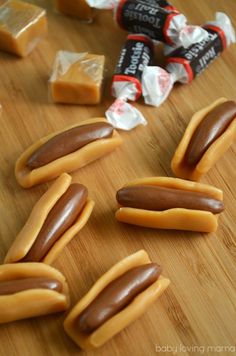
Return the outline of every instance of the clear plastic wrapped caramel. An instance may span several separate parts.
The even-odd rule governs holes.
[[[54,0],[54,3],[57,10],[62,13],[71,16],[75,17],[82,21],[91,22],[93,18],[93,9],[87,4],[86,0]]]
[[[0,3],[0,50],[15,54],[21,57],[24,57],[31,53],[32,51],[47,31],[47,26],[46,11],[43,9],[37,6],[19,1],[9,0],[4,2]]]
[[[59,51],[56,57],[51,78],[50,79],[50,88],[52,100],[57,103],[80,104],[85,104],[92,105],[99,104],[101,100],[101,93],[105,58],[103,55],[99,55],[84,53],[76,53],[65,51]]]

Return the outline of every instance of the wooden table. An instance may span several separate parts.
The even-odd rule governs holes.
[[[232,46],[190,85],[178,85],[164,104],[159,108],[144,106],[142,100],[136,105],[148,119],[148,126],[138,128],[128,133],[121,132],[124,141],[123,146],[115,152],[95,162],[73,174],[74,180],[85,184],[89,189],[90,195],[96,202],[94,213],[86,226],[57,259],[55,266],[66,275],[71,291],[72,305],[85,294],[101,274],[122,258],[140,249],[146,249],[152,259],[163,266],[165,275],[171,279],[170,287],[142,318],[134,323],[98,351],[83,354],[64,332],[62,324],[66,314],[59,314],[0,326],[0,356],[55,355],[155,355],[160,350],[160,355],[171,354],[168,350],[178,355],[197,355],[204,351],[206,355],[229,355],[235,350],[236,322],[235,314],[236,300],[235,294],[236,276],[235,270],[236,250],[235,232],[236,228],[235,191],[236,176],[235,171],[235,144],[202,181],[220,187],[224,192],[226,211],[221,215],[219,228],[216,234],[207,234],[163,231],[127,226],[116,221],[114,215],[116,208],[115,192],[125,183],[138,177],[171,175],[170,162],[176,147],[193,113],[222,96],[236,100],[236,46]],[[0,201],[1,231],[0,258],[2,262],[13,240],[25,222],[34,204],[47,189],[46,184],[27,190],[22,189],[16,182],[14,175],[14,164],[19,155],[34,141],[47,134],[90,117],[103,116],[106,109],[113,101],[109,94],[112,72],[126,34],[115,26],[110,12],[100,12],[92,25],[82,24],[75,20],[55,13],[48,5],[49,35],[27,59],[19,59],[4,53],[0,53],[0,101],[3,107],[1,122],[1,184]],[[54,105],[48,101],[48,80],[56,52],[61,49],[81,52],[86,51],[105,55],[107,60],[106,67],[105,93],[101,105],[92,107],[80,106]],[[224,11],[230,15],[236,28],[236,0],[193,0],[189,1],[173,0],[173,4],[186,14],[192,23],[201,24],[214,17],[215,11]],[[37,0],[37,4],[47,7],[47,0]]]

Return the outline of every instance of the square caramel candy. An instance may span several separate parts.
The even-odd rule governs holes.
[[[86,0],[54,0],[55,6],[59,12],[60,12],[67,15],[79,18],[79,19],[84,21],[91,22],[93,17],[93,9],[87,4]]]
[[[64,51],[58,51],[55,61],[52,75],[50,79],[50,89],[52,98],[54,102],[58,103],[81,104],[93,105],[101,103],[101,95],[103,75],[105,59],[104,55],[99,55],[84,53],[75,53]]]
[[[37,6],[19,1],[9,0],[4,2],[0,2],[0,50],[12,53],[22,57],[27,56],[34,48],[47,31],[46,11],[43,9]]]

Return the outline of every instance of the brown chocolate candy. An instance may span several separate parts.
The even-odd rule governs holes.
[[[196,165],[213,142],[223,134],[234,118],[236,118],[236,103],[233,101],[228,101],[219,105],[206,115],[194,132],[190,142],[187,149],[185,156],[185,160],[188,165]]]
[[[207,195],[202,193],[182,190],[157,186],[143,185],[138,186],[130,186],[120,189],[117,193],[116,197],[119,204],[123,206],[132,208],[149,210],[158,211],[162,211],[175,208],[180,208],[196,210],[202,210],[211,212],[214,214],[218,214],[224,210],[224,206],[222,201],[214,199]]]
[[[87,200],[88,194],[87,188],[80,184],[71,184],[65,193],[61,197],[49,213],[34,243],[28,253],[20,262],[39,262],[42,260],[53,245],[63,234],[67,230],[71,227],[81,212]]]
[[[20,292],[33,289],[49,289],[54,291],[61,292],[62,290],[62,283],[58,280],[40,277],[33,277],[29,278],[24,278],[12,280],[5,281],[1,281],[0,284],[0,296],[5,295],[9,295]]]
[[[111,137],[113,133],[113,127],[107,123],[103,122],[96,122],[98,123],[89,124],[75,127],[71,129],[57,135],[52,138],[36,150],[29,158],[26,163],[26,166],[31,169],[35,169],[43,166],[59,158],[67,155],[78,150],[79,149],[92,142],[100,139],[107,138]]]
[[[80,331],[87,334],[91,333],[98,328],[109,319],[129,304],[136,296],[147,288],[157,280],[161,273],[161,267],[154,263],[150,263],[136,267],[131,269],[109,284],[104,289],[78,317],[76,323]]]

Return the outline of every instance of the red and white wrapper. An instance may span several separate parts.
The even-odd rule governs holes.
[[[143,72],[142,83],[143,94],[145,103],[150,105],[157,106],[161,105],[167,98],[173,88],[175,82],[186,84],[190,82],[197,76],[207,68],[209,64],[217,58],[230,44],[235,43],[235,31],[229,18],[226,14],[217,12],[215,21],[207,23],[204,27],[209,33],[208,39],[193,45],[187,49],[181,47],[172,52],[167,59],[167,65],[165,69],[159,67],[149,66],[145,68]]]
[[[128,131],[133,129],[134,128],[139,125],[147,125],[147,121],[146,120],[140,111],[135,108],[135,107],[124,100],[122,99],[116,99],[116,100],[112,105],[106,112],[105,114],[108,121],[115,128]]]

